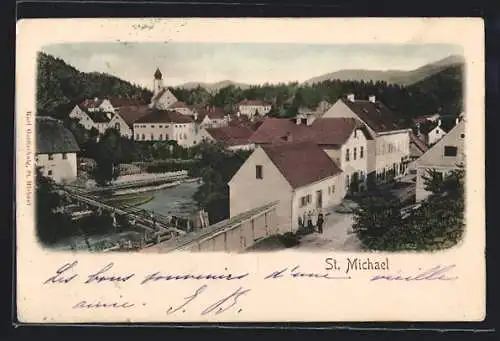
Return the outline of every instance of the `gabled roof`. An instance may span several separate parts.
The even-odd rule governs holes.
[[[184,102],[182,101],[178,101],[169,106],[169,108],[175,109],[176,108],[183,108],[190,109],[188,105]]]
[[[102,102],[102,100],[97,98],[95,99],[86,99],[79,104],[80,107],[85,109],[94,108],[98,108]]]
[[[114,115],[114,113],[107,112],[101,111],[94,111],[96,112],[91,112],[87,113],[92,120],[96,123],[106,123],[110,122]]]
[[[256,106],[267,106],[271,105],[271,103],[267,101],[261,100],[260,99],[252,100],[244,99],[237,104],[240,106],[251,106],[249,105]]]
[[[137,106],[146,105],[146,103],[142,101],[134,99],[126,98],[108,98],[113,107],[118,108],[122,107]]]
[[[368,100],[357,100],[351,101],[347,99],[342,99],[343,102],[363,121],[374,131],[378,133],[396,130],[406,129],[404,123],[396,117],[392,111],[379,101],[372,102]]]
[[[424,141],[423,141],[419,138],[412,132],[410,132],[410,144],[415,146],[421,153],[425,153],[429,148]]]
[[[205,116],[207,116],[211,119],[223,119],[226,115],[226,113],[223,108],[217,107],[212,106],[210,107],[199,108],[197,111],[198,115],[198,121],[202,121],[203,120]]]
[[[76,141],[72,133],[68,129],[63,126],[62,122],[50,117],[46,117],[38,116],[36,119],[36,154],[45,154],[64,153],[77,152],[80,150]]]
[[[359,121],[353,118],[316,118],[310,126],[303,123],[297,125],[295,119],[279,118],[271,118],[267,117],[263,122],[250,139],[250,141],[259,144],[268,144],[277,143],[285,141],[311,141],[319,145],[323,145],[340,146],[345,143],[355,129],[363,129],[363,124]]]
[[[148,113],[137,120],[133,123],[189,123],[194,122],[193,118],[191,117],[172,110],[162,110],[152,109]]]
[[[252,121],[248,116],[244,115],[241,115],[234,114],[230,115],[230,119],[228,124],[229,126],[240,127],[245,127],[253,131],[256,131],[264,121],[264,118],[263,118],[259,116],[254,116]]]
[[[249,144],[249,139],[253,132],[252,130],[246,127],[230,126],[229,127],[209,128],[206,129],[209,135],[213,137],[217,141],[227,147],[232,146],[242,145]]]
[[[261,147],[269,158],[288,182],[294,189],[305,186],[341,173],[342,171],[326,153],[319,147],[311,142],[306,141],[302,142],[284,143],[274,145],[264,146]]]
[[[133,125],[133,123],[142,117],[149,113],[149,107],[146,105],[142,105],[140,106],[131,106],[121,107],[118,109],[118,113],[129,126]]]

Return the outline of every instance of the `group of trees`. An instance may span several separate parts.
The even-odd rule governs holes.
[[[434,113],[439,113],[456,115],[463,110],[463,93],[462,88],[463,66],[452,66],[409,86],[405,86],[378,81],[360,81],[328,80],[312,84],[302,84],[298,82],[256,85],[243,89],[234,85],[223,87],[214,93],[200,86],[192,89],[178,88],[170,88],[176,97],[190,105],[201,106],[212,105],[231,110],[243,99],[259,99],[268,101],[273,104],[272,116],[281,116],[290,117],[295,115],[300,107],[307,107],[314,109],[322,99],[333,103],[339,98],[353,92],[359,98],[366,99],[373,94],[402,118],[408,120],[419,115]],[[37,114],[66,118],[74,105],[87,98],[119,97],[133,99],[148,103],[152,96],[151,91],[110,75],[101,73],[82,73],[62,60],[43,53],[39,53],[38,60],[37,95]]]
[[[197,146],[196,157],[198,161],[198,167],[193,167],[189,172],[190,176],[195,177],[201,177],[202,183],[193,197],[200,207],[206,210],[209,215],[210,222],[217,222],[229,218],[229,192],[228,183],[233,176],[252,152],[246,151],[226,151],[223,147],[216,145],[205,143]]]
[[[442,178],[438,172],[428,170],[425,180],[426,189],[432,193],[428,199],[422,202],[419,208],[411,212],[409,216],[403,219],[401,212],[401,204],[397,198],[391,197],[380,197],[370,196],[361,201],[359,208],[355,210],[355,221],[353,229],[365,247],[371,250],[391,251],[412,250],[436,250],[451,247],[461,240],[464,230],[464,171],[461,167]]]
[[[37,62],[37,115],[52,116],[58,118],[65,118],[74,106],[76,104],[86,99],[97,97],[101,98],[110,96],[111,97],[124,98],[141,101],[148,103],[152,96],[152,92],[144,88],[137,86],[113,76],[107,74],[94,72],[90,73],[81,72],[66,63],[62,60],[39,51]]]

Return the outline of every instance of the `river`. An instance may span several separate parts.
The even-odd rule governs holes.
[[[147,192],[149,194],[154,195],[154,199],[142,205],[138,206],[138,208],[149,210],[166,216],[170,215],[184,217],[190,216],[198,211],[198,207],[196,202],[192,198],[197,189],[200,185],[194,181],[190,183],[182,183],[174,187],[166,188],[155,191]]]

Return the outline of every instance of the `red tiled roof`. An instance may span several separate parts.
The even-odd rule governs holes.
[[[148,114],[149,110],[148,106],[146,105],[142,105],[140,106],[130,106],[122,107],[118,109],[118,113],[128,125],[131,125],[136,121],[147,114]]]
[[[274,145],[262,146],[264,151],[294,189],[299,188],[341,173],[342,171],[328,155],[315,144],[312,142],[305,141],[301,142],[283,143]]]
[[[113,107],[117,108],[124,107],[135,106],[146,105],[146,103],[142,101],[133,99],[125,98],[108,98],[108,99],[113,106]]]
[[[249,119],[247,115],[241,115],[239,116],[235,114],[231,115],[230,116],[229,126],[240,127],[245,127],[252,130],[252,131],[256,131],[264,121],[264,118],[263,118],[259,116],[254,116],[254,120],[253,121]]]
[[[194,122],[193,118],[175,111],[169,110],[152,110],[148,112],[148,113],[137,120],[133,123],[189,123]]]
[[[80,103],[80,106],[86,109],[91,108],[95,108],[99,107],[102,102],[102,100],[100,99],[85,99],[84,101]]]
[[[258,99],[254,100],[248,100],[246,99],[239,102],[238,105],[242,106],[242,105],[265,106],[271,105],[271,103],[263,100]]]
[[[360,119],[366,123],[370,128],[376,132],[383,132],[395,130],[405,129],[404,125],[400,123],[392,111],[379,101],[372,102],[367,100],[356,100],[353,102],[347,99],[343,101],[352,111],[358,115]]]
[[[245,127],[229,126],[231,127],[207,128],[206,130],[215,140],[221,143],[226,146],[232,146],[250,144],[249,139],[254,132],[250,129]]]
[[[222,108],[218,107],[203,107],[205,108],[200,108],[197,110],[198,114],[198,119],[199,121],[203,120],[204,117],[207,116],[211,119],[221,119],[225,117],[226,116],[226,112]]]
[[[425,153],[429,148],[427,145],[412,132],[410,132],[410,143],[415,145],[422,153]]]
[[[189,107],[185,102],[181,101],[178,101],[169,106],[169,108],[185,108],[189,109]]]
[[[319,118],[314,120],[312,124],[308,126],[304,123],[297,125],[295,119],[277,118],[266,118],[249,140],[258,144],[268,144],[277,143],[285,141],[311,141],[319,145],[327,145],[340,146],[347,140],[355,128],[363,129],[362,123],[353,118]]]

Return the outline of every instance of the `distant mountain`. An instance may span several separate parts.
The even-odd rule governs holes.
[[[241,88],[243,90],[250,88],[251,84],[239,83],[228,80],[225,80],[214,83],[194,82],[190,82],[186,83],[176,86],[176,88],[186,89],[187,90],[194,89],[198,87],[202,87],[211,93],[215,93],[221,89],[228,86],[232,86]]]
[[[358,69],[342,70],[330,73],[309,79],[303,83],[309,85],[328,80],[359,81],[371,81],[375,82],[380,81],[386,82],[389,84],[397,84],[407,86],[421,81],[450,67],[463,65],[465,61],[463,56],[453,55],[435,62],[430,63],[411,71],[393,70],[382,71]]]
[[[62,118],[66,117],[74,105],[85,99],[97,97],[109,97],[124,98],[142,101],[146,103],[150,101],[152,95],[151,91],[135,85],[129,82],[108,74],[95,72],[85,73],[78,70],[72,66],[65,63],[62,59],[56,58],[48,54],[40,52],[37,57],[37,114]]]

